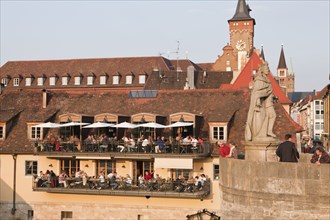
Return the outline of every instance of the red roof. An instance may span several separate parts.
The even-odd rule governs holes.
[[[222,89],[244,89],[249,88],[249,85],[252,80],[252,74],[253,70],[257,71],[259,67],[263,62],[262,59],[256,51],[253,51],[252,55],[247,63],[233,84],[224,84],[219,88]],[[290,104],[292,103],[290,99],[286,96],[274,78],[271,72],[269,72],[268,77],[272,85],[274,95],[278,97],[278,101],[282,104]]]

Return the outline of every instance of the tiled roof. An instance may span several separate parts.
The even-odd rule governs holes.
[[[315,93],[313,92],[289,92],[288,94],[288,98],[293,102],[298,102],[306,97],[310,95],[312,95]]]
[[[171,61],[163,57],[158,57],[136,57],[114,58],[83,59],[61,60],[22,61],[9,61],[0,68],[0,78],[10,75],[10,76],[21,75],[23,78],[32,76],[36,78],[39,77],[45,77],[46,80],[45,85],[47,85],[47,79],[52,76],[68,76],[72,77],[77,76],[82,76],[85,81],[87,76],[95,76],[96,85],[99,85],[99,77],[106,75],[110,77],[118,74],[122,77],[128,75],[132,75],[136,77],[141,74],[150,74],[155,69],[170,70],[172,65]],[[133,81],[132,85],[125,85],[125,84],[125,80],[121,80],[117,86],[123,85],[128,86],[144,86],[138,84],[138,80]],[[68,85],[74,85],[74,81],[73,79],[69,81]],[[35,79],[31,86],[36,86],[37,83]],[[61,86],[60,81],[55,86]],[[86,85],[86,83],[82,83],[81,86]]]
[[[245,89],[249,88],[249,85],[252,79],[252,74],[253,70],[257,71],[259,67],[263,62],[261,58],[255,49],[251,57],[233,84],[223,85],[222,84],[221,89]],[[273,90],[274,95],[278,97],[279,102],[282,104],[289,104],[293,103],[290,100],[284,93],[276,81],[271,73],[272,72],[269,72],[268,77],[271,82]]]
[[[321,91],[317,92],[314,98],[315,99],[322,99],[329,89],[329,85],[326,85]]]
[[[170,60],[174,70],[178,69],[177,68],[177,66],[182,70],[188,70],[186,69],[190,66],[194,66],[196,72],[197,71],[202,71],[202,68],[197,65],[199,64],[196,64],[190,60],[186,59],[180,59],[176,60]]]
[[[13,109],[2,109],[4,110],[0,110],[0,122],[7,122],[9,121],[16,116],[21,112],[21,110]]]
[[[207,71],[208,71],[212,70],[213,66],[214,63],[199,63],[197,64],[202,70]]]
[[[5,90],[0,96],[0,103],[8,103],[0,106],[1,111],[14,108],[23,110],[18,118],[17,122],[10,132],[8,136],[4,141],[0,141],[0,153],[9,153],[14,151],[21,152],[31,152],[32,148],[28,141],[26,127],[26,123],[37,120],[40,121],[45,121],[45,114],[41,112],[52,112],[57,114],[53,116],[55,123],[59,120],[58,116],[67,113],[74,113],[86,115],[96,115],[105,112],[110,112],[114,114],[127,115],[131,115],[143,112],[148,112],[154,114],[167,116],[174,113],[181,112],[187,112],[201,116],[203,116],[204,125],[200,135],[207,139],[208,129],[208,122],[225,122],[230,120],[229,140],[235,140],[240,147],[240,143],[244,138],[244,130],[248,109],[250,96],[249,91],[240,90],[234,91],[222,91],[218,89],[192,90],[182,90],[158,91],[157,98],[135,99],[128,98],[128,91],[124,90],[111,91],[87,90],[82,89],[80,90],[57,90],[49,91],[50,99],[46,109],[42,109],[41,98],[43,92],[36,90],[27,90],[23,92],[16,90]],[[296,128],[290,123],[289,117],[281,105],[276,104],[276,111],[278,115],[274,129],[275,133],[280,136],[286,133],[294,133]]]
[[[187,75],[186,71],[179,72],[175,71],[162,71],[158,72],[154,72],[149,76],[145,86],[145,90],[178,90],[183,89],[186,83]],[[222,84],[226,84],[231,82],[233,76],[232,72],[210,72],[208,71],[205,77],[204,72],[195,72],[195,89],[214,89],[219,88]]]

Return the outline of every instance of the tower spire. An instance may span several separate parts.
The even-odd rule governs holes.
[[[261,45],[261,51],[260,56],[265,62],[264,50],[263,49],[263,45]]]
[[[255,25],[255,19],[250,16],[250,12],[251,10],[248,4],[247,5],[245,0],[238,0],[238,1],[235,14],[234,14],[233,18],[232,18],[227,22],[234,21],[240,21],[249,20],[253,20],[253,24]]]
[[[278,65],[278,69],[287,69],[286,60],[285,62],[285,57],[284,53],[283,44],[281,46],[281,50],[280,57]]]

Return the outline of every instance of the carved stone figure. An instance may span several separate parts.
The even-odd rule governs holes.
[[[262,141],[273,140],[276,136],[272,131],[276,116],[273,103],[274,98],[271,83],[267,76],[269,71],[268,63],[266,62],[261,66],[260,66],[255,79],[254,84],[251,95],[251,99],[250,104],[245,131],[245,141]]]

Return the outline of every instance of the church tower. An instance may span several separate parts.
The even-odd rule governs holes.
[[[229,25],[230,37],[230,44],[234,49],[234,53],[237,53],[238,57],[238,72],[243,68],[247,61],[248,56],[250,52],[254,46],[254,25],[256,24],[255,19],[250,16],[250,12],[251,10],[247,4],[245,0],[238,0],[236,11],[233,17],[228,21]]]
[[[278,82],[280,86],[284,91],[286,94],[286,95],[291,92],[294,92],[294,88],[295,78],[293,71],[291,72],[289,72],[287,66],[284,53],[283,45],[282,44],[281,49],[280,56],[278,65],[277,70],[277,76]]]

